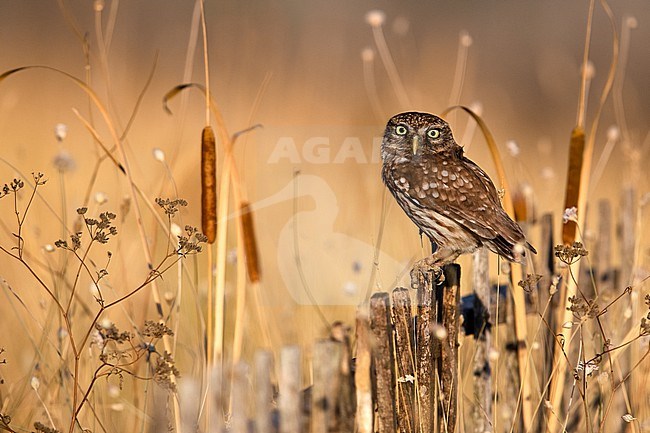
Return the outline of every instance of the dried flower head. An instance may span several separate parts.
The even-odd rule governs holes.
[[[154,381],[164,388],[174,392],[176,391],[176,387],[172,377],[180,377],[179,370],[176,368],[174,359],[170,353],[164,351],[164,354],[157,359],[156,365],[154,371]]]
[[[569,221],[578,222],[577,209],[575,206],[574,207],[568,208],[565,209],[563,215],[563,223],[565,224],[569,222]]]
[[[131,340],[132,335],[129,331],[120,332],[114,323],[107,324],[101,325],[103,324],[96,323],[95,328],[103,341],[109,340],[121,344]]]
[[[142,333],[143,336],[157,338],[162,338],[164,335],[173,336],[174,334],[173,330],[172,330],[163,323],[151,321],[145,321],[144,326]]]
[[[574,242],[571,246],[565,245],[557,245],[555,248],[555,255],[559,260],[568,265],[570,265],[578,261],[580,258],[588,255],[588,251],[586,250],[581,242]]]
[[[34,423],[34,429],[36,433],[60,433],[60,430],[53,428],[47,426],[38,421]]]
[[[537,287],[537,283],[542,279],[542,275],[534,274],[527,274],[525,280],[519,281],[518,285],[523,288],[524,292],[530,293],[534,291]]]
[[[640,336],[644,337],[646,336],[650,336],[650,312],[646,317],[641,319],[640,332]]]
[[[56,169],[63,173],[71,171],[76,168],[76,163],[74,159],[70,153],[62,149],[55,156],[53,160],[53,164]]]
[[[13,179],[9,184],[5,184],[2,188],[2,192],[0,192],[0,198],[1,198],[11,193],[15,193],[24,187],[24,183],[22,180],[18,179]]]
[[[575,316],[579,319],[585,318],[593,318],[597,316],[600,310],[599,305],[592,300],[585,300],[582,298],[575,296],[567,298],[570,304],[567,308],[569,311],[573,312]]]
[[[177,254],[184,257],[189,254],[200,253],[203,248],[199,245],[208,241],[207,237],[197,230],[199,229],[192,226],[186,225],[185,228],[185,234],[178,236],[178,241]]]
[[[156,198],[155,200],[158,205],[163,209],[166,215],[172,217],[179,211],[179,207],[184,207],[188,204],[186,200],[178,198],[173,200],[169,199]]]

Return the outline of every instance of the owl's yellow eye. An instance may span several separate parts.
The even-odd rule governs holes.
[[[406,127],[402,125],[398,125],[395,129],[395,133],[398,135],[403,136],[407,134],[407,132],[408,132]]]
[[[441,133],[440,129],[439,129],[434,128],[427,131],[427,136],[432,139],[436,139],[440,137]]]

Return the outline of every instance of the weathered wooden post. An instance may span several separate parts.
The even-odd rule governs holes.
[[[419,432],[436,431],[454,433],[456,428],[458,400],[458,344],[460,308],[460,266],[456,264],[448,264],[438,273],[434,272],[418,276],[418,311],[416,351],[415,357],[417,376],[419,405],[417,415]]]
[[[382,292],[372,296],[370,300],[370,327],[374,341],[374,349],[371,354],[375,372],[376,390],[376,398],[378,414],[378,424],[377,429],[378,433],[396,433],[395,378],[395,359],[393,353],[393,342],[389,300],[389,294]]]
[[[474,390],[476,401],[472,411],[475,433],[487,433],[493,431],[492,424],[492,378],[489,357],[489,352],[491,344],[491,330],[488,326],[489,322],[486,318],[478,322],[483,324],[481,329],[476,330],[475,339],[476,348],[473,362]],[[474,313],[479,314],[482,310],[489,316],[490,306],[490,292],[488,258],[488,251],[485,247],[474,252],[473,261],[473,287],[476,298],[474,305]]]
[[[337,408],[341,386],[341,378],[340,369],[342,353],[342,343],[330,340],[317,341],[314,347],[313,368],[313,384],[311,392],[311,433],[327,433],[331,431],[338,431],[338,423]]]
[[[411,433],[415,432],[414,421],[415,374],[414,367],[413,344],[413,317],[411,309],[411,301],[408,289],[402,288],[396,288],[392,293],[392,306],[395,336],[397,363],[397,375],[398,411],[397,422],[400,433]]]
[[[279,400],[278,404],[280,423],[279,433],[301,433],[301,426],[302,422],[301,411],[301,397],[300,393],[301,379],[301,350],[296,346],[288,346],[282,348],[280,354]]]
[[[443,267],[444,282],[436,286],[436,294],[435,303],[440,314],[438,321],[446,329],[446,336],[440,340],[440,357],[438,363],[438,371],[441,382],[441,421],[446,421],[446,428],[442,428],[438,431],[455,432],[457,420],[458,390],[458,347],[460,288],[460,266],[456,264],[450,264]]]

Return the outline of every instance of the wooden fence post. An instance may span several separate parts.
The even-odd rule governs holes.
[[[311,401],[311,433],[327,433],[331,431],[338,431],[338,426],[339,422],[336,411],[341,385],[341,377],[340,370],[342,351],[341,343],[329,340],[323,340],[316,343],[314,347],[313,366],[313,381]]]
[[[398,413],[397,422],[400,433],[414,433],[414,412],[415,378],[413,348],[413,317],[411,309],[411,302],[408,289],[402,288],[396,288],[392,293],[392,306],[395,331],[396,352],[397,360],[397,373]]]
[[[438,371],[441,382],[441,393],[442,415],[446,421],[447,428],[440,430],[451,433],[455,432],[457,420],[458,388],[458,345],[459,323],[460,281],[460,266],[454,263],[443,266],[444,282],[436,288],[437,297],[436,302],[440,308],[441,314],[439,320],[446,331],[446,336],[440,341],[440,355]]]
[[[301,398],[300,394],[301,372],[301,354],[300,349],[296,346],[289,346],[281,348],[280,355],[279,403],[278,401],[280,420],[279,433],[301,433]]]
[[[472,413],[475,433],[488,433],[492,431],[492,378],[489,357],[489,352],[491,344],[491,331],[488,327],[489,323],[487,319],[479,322],[484,324],[483,329],[479,329],[475,341],[476,349],[473,364],[474,386],[474,392],[476,400]],[[473,288],[478,302],[475,302],[474,313],[478,315],[480,311],[485,311],[487,315],[490,310],[490,294],[488,252],[487,248],[481,248],[474,253],[473,260]],[[475,307],[480,303],[480,307]]]
[[[356,408],[355,425],[357,433],[373,433],[374,409],[372,395],[371,369],[372,347],[369,330],[370,325],[367,313],[362,307],[357,313],[356,324],[356,358],[354,378],[356,389]]]
[[[433,305],[434,294],[432,281],[420,275],[417,294],[417,307],[418,315],[416,335],[416,368],[418,408],[417,417],[417,423],[420,433],[434,432],[434,402],[438,400],[435,395],[434,375],[433,324],[437,315]]]
[[[255,353],[254,366],[255,364],[255,424],[257,433],[270,433],[273,431],[271,423],[271,406],[273,399],[273,391],[271,383],[271,373],[273,366],[273,359],[271,353],[267,351],[260,350]]]
[[[395,378],[392,329],[390,317],[389,294],[382,292],[373,295],[370,300],[370,326],[374,340],[372,358],[375,369],[376,396],[378,415],[378,433],[396,433]]]

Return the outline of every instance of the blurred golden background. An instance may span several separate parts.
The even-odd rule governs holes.
[[[526,192],[535,215],[553,211],[557,230],[561,227],[570,131],[575,125],[589,2],[565,1],[315,1],[275,0],[248,2],[228,0],[205,3],[211,89],[231,134],[258,123],[263,126],[240,137],[235,146],[235,156],[246,196],[253,205],[263,274],[258,293],[263,316],[247,311],[245,356],[266,343],[260,333],[269,329],[272,346],[310,341],[325,331],[325,324],[313,306],[315,299],[328,323],[339,319],[352,324],[356,307],[371,291],[392,289],[398,281],[407,285],[409,263],[425,254],[416,228],[389,198],[375,281],[369,284],[382,218],[379,144],[387,118],[407,109],[439,113],[451,105],[462,104],[479,110],[499,144],[511,188]],[[0,1],[0,72],[28,65],[46,65],[66,72],[86,82],[106,105],[121,134],[129,124],[124,142],[134,180],[149,198],[180,196],[189,202],[178,223],[200,226],[200,132],[205,123],[203,94],[192,88],[169,100],[170,115],[163,108],[163,96],[180,83],[205,83],[198,7],[191,1],[164,0],[135,2],[63,0],[47,2]],[[34,203],[23,236],[36,261],[54,260],[40,249],[65,235],[61,222],[70,230],[87,193],[91,196],[89,213],[117,212],[119,236],[107,247],[114,252],[108,279],[117,291],[139,284],[147,273],[132,211],[120,220],[129,183],[107,160],[98,167],[96,181],[89,187],[101,151],[72,109],[93,122],[100,136],[110,142],[106,124],[80,88],[53,71],[34,69],[12,75],[0,83],[0,184],[40,171],[49,179]],[[604,108],[597,134],[593,166],[598,175],[591,188],[589,203],[608,196],[616,209],[623,186],[635,185],[640,198],[647,190],[650,101],[650,11],[645,0],[625,0],[611,3],[622,46],[614,89]],[[0,277],[20,293],[35,321],[25,321],[25,309],[10,301],[6,289],[0,302],[0,341],[13,361],[20,353],[26,366],[31,363],[35,352],[24,344],[29,334],[39,335],[47,309],[41,293],[23,270],[4,254],[0,258]],[[187,260],[192,289],[184,293],[179,332],[186,337],[176,357],[197,369],[201,343],[199,312],[205,312],[204,254]],[[612,57],[612,31],[603,10],[595,9],[590,55],[594,74],[589,86],[587,126],[591,126]],[[468,155],[494,177],[495,170],[483,139],[467,116],[457,110],[448,116],[458,141],[465,145]],[[384,11],[382,31],[406,93],[396,90],[384,67],[367,13],[373,10]],[[155,317],[148,293],[143,291],[126,310],[109,314],[116,323],[121,314],[142,320]],[[0,243],[12,246],[15,221],[10,200],[0,200]],[[234,320],[234,252],[227,271],[226,320]],[[164,243],[150,212],[143,211],[149,239],[158,252]],[[162,280],[163,294],[176,290],[174,275]],[[56,124],[67,125],[66,138],[57,141]],[[622,102],[623,111],[615,112],[615,101]],[[9,365],[19,375],[26,369]],[[648,261],[644,249],[640,266]],[[234,234],[227,245],[235,247]]]

